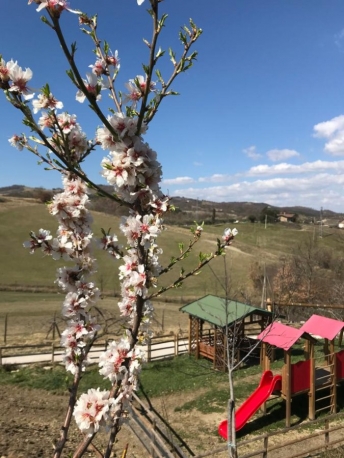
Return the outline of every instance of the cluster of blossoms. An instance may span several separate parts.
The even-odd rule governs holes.
[[[81,395],[76,404],[73,414],[80,430],[86,434],[91,435],[98,431],[100,427],[106,427],[112,418],[112,414],[113,406],[115,402],[113,398],[110,398],[110,391],[101,391],[98,389],[89,389],[88,392]]]
[[[87,363],[85,347],[92,342],[99,327],[89,312],[90,307],[95,304],[99,296],[99,291],[92,282],[87,279],[95,270],[95,260],[91,257],[90,245],[92,234],[90,227],[92,219],[85,206],[88,200],[86,185],[76,176],[70,175],[63,178],[64,191],[56,195],[48,206],[49,212],[56,217],[59,223],[56,237],[53,238],[49,231],[40,229],[38,234],[31,232],[31,240],[23,244],[33,253],[38,249],[46,255],[50,255],[56,260],[61,259],[74,262],[74,267],[62,267],[57,270],[57,284],[66,294],[62,312],[67,321],[67,326],[61,336],[61,345],[67,350],[64,359],[67,370],[74,373],[79,369],[83,369]]]
[[[18,65],[17,61],[10,60],[9,62],[5,62],[0,55],[0,88],[12,92],[21,96],[26,100],[32,99],[34,95],[32,89],[27,86],[28,81],[32,79],[33,74],[31,69],[27,68],[24,70]]]
[[[52,135],[47,140],[55,151],[72,163],[77,163],[81,161],[89,149],[92,145],[79,125],[76,121],[76,116],[68,114],[67,112],[56,114],[56,109],[63,107],[62,103],[57,101],[51,93],[47,95],[43,94],[37,100],[33,100],[34,112],[40,110],[45,110],[38,120],[39,127],[43,130],[48,127]]]
[[[226,245],[230,245],[235,236],[238,234],[238,231],[235,227],[232,231],[230,228],[226,228],[222,237],[222,239]]]
[[[108,121],[116,135],[116,138],[105,126],[97,129],[97,141],[101,145],[102,149],[111,151],[109,156],[103,159],[102,164],[103,170],[102,174],[109,184],[113,185],[115,192],[120,199],[130,203],[139,202],[141,208],[145,213],[150,210],[156,214],[162,214],[168,210],[168,198],[161,193],[159,185],[162,176],[161,165],[157,160],[156,152],[151,149],[148,144],[143,141],[140,135],[146,131],[146,127],[143,122],[140,133],[137,133],[137,118],[126,117],[121,113],[116,113],[109,117]]]
[[[128,91],[123,101],[125,103],[130,103],[134,109],[139,101],[144,95],[147,91],[147,76],[138,75],[135,79],[130,79],[128,83],[124,83]],[[152,81],[149,86],[149,92],[153,92],[156,84]]]

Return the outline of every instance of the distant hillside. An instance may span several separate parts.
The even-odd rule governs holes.
[[[175,212],[171,213],[165,217],[166,223],[183,225],[184,224],[189,224],[196,220],[199,222],[204,221],[208,223],[220,223],[240,221],[245,221],[253,216],[258,220],[263,210],[267,209],[280,213],[284,212],[298,215],[298,221],[302,223],[308,223],[321,220],[320,209],[316,209],[300,206],[282,207],[272,206],[267,203],[239,202],[216,202],[173,196],[172,202],[176,208]],[[0,195],[5,196],[21,197],[25,198],[30,197],[45,202],[51,198],[54,192],[58,192],[58,189],[31,188],[23,185],[13,185],[0,188]],[[106,199],[101,198],[94,193],[91,197],[93,210],[99,211],[120,216],[126,214],[126,209],[115,202],[111,202]],[[322,211],[322,220],[328,224],[337,224],[339,220],[343,219],[341,214],[326,209]],[[111,193],[113,188],[102,184],[101,187]]]

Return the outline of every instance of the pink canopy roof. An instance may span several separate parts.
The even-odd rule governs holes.
[[[304,332],[310,333],[331,340],[333,340],[344,327],[344,322],[330,318],[325,317],[317,315],[312,315],[308,321],[302,326],[300,330]]]
[[[311,338],[305,331],[306,330],[298,329],[277,322],[273,322],[259,334],[258,339],[262,341],[270,344],[282,349],[286,351],[289,350],[300,337]]]

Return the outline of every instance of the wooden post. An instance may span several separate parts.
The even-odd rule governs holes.
[[[55,340],[55,335],[56,319],[56,311],[54,314],[52,328],[53,326],[53,343]]]
[[[270,360],[268,354],[268,344],[264,342],[263,345],[263,371],[271,370],[270,369]]]
[[[273,345],[271,348],[271,358],[270,363],[273,363],[275,360],[276,347]],[[270,369],[270,364],[269,367]]]
[[[269,436],[265,435],[263,445],[264,450],[263,453],[263,458],[267,458],[268,456],[268,437]]]
[[[260,353],[260,364],[263,372],[264,370],[264,365],[263,367],[264,359],[264,344],[265,346],[264,342],[261,342]]]
[[[191,336],[192,332],[192,317],[193,316],[189,315],[189,337],[188,335],[189,339],[188,345],[189,351],[189,356],[192,352],[191,342],[192,340]]]
[[[228,335],[226,335],[222,332],[223,351],[223,358],[222,365],[221,369],[225,372],[226,372],[228,355],[229,351],[228,344]],[[229,368],[228,369],[229,371]]]
[[[329,443],[329,419],[327,418],[325,418],[325,428],[324,426],[325,432],[324,436],[325,442],[325,450],[327,450]]]
[[[123,451],[121,458],[126,458],[129,444],[127,443],[124,450]]]
[[[341,346],[343,341],[343,334],[344,328],[342,328],[340,332],[339,339],[339,343],[338,341],[339,346]]]
[[[310,341],[310,349],[309,347],[310,353],[310,381],[309,402],[309,415],[308,415],[310,420],[314,420],[315,418],[315,380],[316,376],[315,371],[315,356],[314,343]]]
[[[267,352],[268,345],[266,342],[262,342],[261,351],[262,367],[262,371],[264,372],[268,370],[270,370],[270,361],[268,355],[268,350]],[[266,402],[264,402],[261,407],[261,413],[265,415],[267,411],[266,404]]]
[[[148,338],[147,347],[147,362],[150,362],[151,360],[151,353],[152,353],[151,349],[152,341],[151,343],[151,338]]]
[[[7,312],[5,316],[4,331],[4,343],[6,346],[7,340],[7,335],[8,319],[8,315]]]
[[[267,298],[266,303],[266,307],[267,311],[272,312],[272,303],[270,298]]]
[[[151,436],[152,445],[151,448],[151,458],[155,458],[156,455],[155,454],[156,436],[154,433],[156,429],[156,423],[155,419],[153,419],[152,430],[153,430],[153,434]]]
[[[213,363],[213,367],[214,371],[216,369],[217,353],[218,350],[217,345],[217,326],[215,326],[214,329],[214,352]]]
[[[330,351],[331,355],[330,357],[330,361],[331,367],[330,365],[331,389],[331,404],[332,402],[331,409],[331,414],[332,414],[336,413],[337,407],[337,379],[336,374],[337,376],[336,367],[336,355],[335,350],[334,339],[330,341]]]
[[[326,337],[324,340],[324,353],[327,364],[329,364],[329,360],[328,355],[329,357],[329,341]]]
[[[174,334],[174,356],[178,356],[179,352],[179,343],[178,334]]]
[[[54,365],[54,355],[55,357],[54,352],[55,348],[54,345],[54,341],[52,344],[51,360],[51,364]]]
[[[2,365],[2,347],[0,347],[0,368]]]
[[[291,400],[292,402],[291,395],[291,350],[287,350],[284,354],[286,369],[285,373],[286,375],[286,427],[290,427],[291,425]]]
[[[304,354],[304,359],[307,360],[310,358],[310,342],[308,339],[305,341]]]
[[[196,335],[196,359],[199,359],[199,333],[200,329],[199,328],[200,324],[198,319],[195,320],[197,320]]]

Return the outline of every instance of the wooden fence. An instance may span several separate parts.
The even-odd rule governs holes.
[[[314,453],[324,451],[344,443],[344,412],[331,415],[299,425],[274,432],[265,434],[246,440],[238,441],[238,458],[278,458],[281,454],[282,449],[288,449],[288,458],[293,458],[312,457]],[[215,456],[226,451],[229,447],[225,445],[216,449],[194,456],[194,458],[202,458]],[[288,439],[288,434],[297,432],[299,436],[293,435],[293,439]],[[316,429],[313,433],[308,429]],[[283,438],[278,442],[279,436]],[[273,443],[276,438],[278,443]]]
[[[42,362],[49,363],[61,362],[64,352],[64,348],[53,343],[49,345],[45,344],[35,345],[31,344],[27,345],[22,345],[0,346],[0,365],[7,364],[23,365]],[[161,359],[174,357],[188,352],[188,339],[176,334],[152,337],[144,347],[146,351],[148,362]],[[94,344],[89,354],[90,361],[95,363],[101,353],[106,349],[111,339],[104,342]]]

